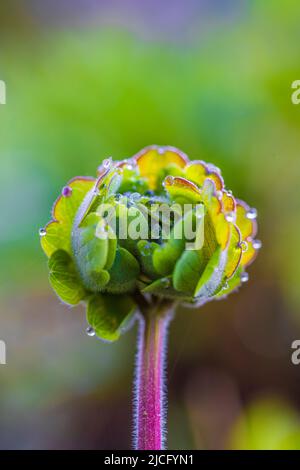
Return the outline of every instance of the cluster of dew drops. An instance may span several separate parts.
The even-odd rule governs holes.
[[[249,208],[246,213],[246,215],[247,219],[251,220],[255,220],[257,217],[257,212],[256,208],[252,207],[254,208]],[[259,250],[262,246],[262,242],[258,239],[252,240],[252,238],[248,236],[248,242],[252,241],[252,245],[255,250]],[[246,252],[248,249],[248,245],[247,241],[244,240],[240,242],[238,246],[242,249],[242,252]],[[234,222],[235,220],[235,214],[231,212],[228,212],[225,216],[226,220],[229,222]],[[244,283],[248,281],[249,279],[249,274],[245,271],[241,273],[240,278],[241,282]],[[223,285],[223,290],[226,290],[229,286],[228,282],[225,282],[224,287]],[[231,191],[228,192],[231,193]]]

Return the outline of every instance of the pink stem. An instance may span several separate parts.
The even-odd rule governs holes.
[[[172,315],[166,313],[162,315],[152,311],[145,315],[140,317],[140,323],[138,339],[138,348],[136,370],[136,392],[135,424],[135,449],[140,450],[160,450],[164,449],[165,426],[166,410],[167,402],[165,395],[165,360],[167,328]]]

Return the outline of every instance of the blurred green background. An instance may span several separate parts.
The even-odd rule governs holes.
[[[131,409],[131,387],[135,349],[136,327],[114,344],[105,344],[85,334],[86,324],[82,307],[70,309],[60,304],[48,285],[46,260],[39,246],[38,228],[49,220],[51,205],[65,183],[75,175],[91,175],[104,157],[125,158],[152,143],[178,146],[192,158],[201,158],[221,167],[228,188],[258,209],[259,236],[264,246],[250,270],[250,282],[225,301],[211,303],[198,310],[181,307],[170,329],[169,361],[169,449],[265,449],[300,448],[300,368],[291,363],[291,342],[300,338],[300,215],[300,107],[291,103],[291,83],[300,78],[300,6],[298,0],[239,1],[235,0],[143,1],[67,0],[18,2],[14,0],[3,4],[0,20],[0,79],[7,83],[7,105],[0,105],[0,198],[1,202],[0,259],[0,338],[7,344],[7,365],[0,365],[0,448],[77,448],[130,449]]]

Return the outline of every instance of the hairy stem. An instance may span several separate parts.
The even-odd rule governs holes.
[[[134,422],[135,434],[135,449],[140,450],[160,450],[164,448],[165,426],[167,400],[165,394],[165,365],[166,341],[168,325],[172,316],[171,312],[158,309],[156,311],[150,310],[139,317],[140,324],[139,326],[137,359],[136,366],[135,399],[136,397]]]

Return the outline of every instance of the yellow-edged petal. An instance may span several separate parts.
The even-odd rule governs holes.
[[[188,164],[185,169],[185,174],[186,178],[195,183],[199,186],[203,185],[206,178],[209,177],[213,182],[214,180],[215,187],[217,191],[224,189],[224,184],[223,179],[221,175],[215,168],[208,165],[205,162],[196,160],[198,161],[193,161]]]
[[[142,150],[136,155],[132,158],[136,161],[140,172],[140,175],[148,180],[150,189],[155,190],[157,186],[157,182],[159,178],[160,171],[167,167],[167,166],[174,165],[178,166],[180,168],[184,168],[188,161],[188,157],[182,152],[180,150],[173,147],[165,146],[167,147],[151,146]]]
[[[237,269],[240,263],[242,255],[242,248],[240,244],[241,240],[241,235],[239,230],[236,225],[231,223],[231,233],[227,257],[227,263],[225,269],[225,275],[227,279],[231,278]]]
[[[222,211],[222,205],[221,201],[217,199],[215,184],[210,178],[206,178],[204,182],[202,191],[201,192],[203,201],[213,224],[215,230],[216,236],[218,242],[221,246],[223,251],[225,249],[229,241],[230,233],[230,223],[226,219],[225,215]]]
[[[231,212],[235,212],[236,210],[236,203],[235,199],[230,192],[229,192],[225,190],[222,193],[222,199],[223,211],[226,213]]]
[[[166,191],[170,194],[171,198],[175,201],[180,200],[187,202],[196,203],[201,201],[201,193],[199,189],[195,184],[184,178],[180,177],[167,176],[164,181],[163,185]]]
[[[246,240],[249,237],[255,238],[257,231],[257,223],[255,219],[249,219],[247,216],[248,211],[249,213],[250,208],[244,201],[238,200],[236,202],[236,223],[241,233],[242,239],[242,240]]]
[[[240,261],[241,266],[245,268],[246,267],[253,262],[257,255],[257,250],[254,248],[253,243],[253,239],[250,237],[248,237],[246,241],[247,245],[247,250],[242,253],[241,263]]]
[[[53,207],[52,214],[53,220],[48,223],[45,228],[46,234],[41,237],[41,244],[44,251],[49,258],[57,249],[63,249],[71,255],[71,235],[72,225],[77,211],[86,194],[95,185],[95,179],[93,178],[77,177],[68,182],[61,195],[56,201]]]

